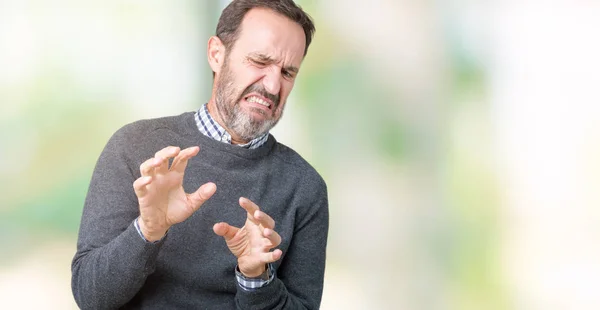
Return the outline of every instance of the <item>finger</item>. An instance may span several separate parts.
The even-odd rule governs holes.
[[[169,159],[174,157],[178,155],[180,152],[180,147],[169,146],[162,149],[155,153],[155,158],[161,161],[161,164],[157,167],[156,172],[163,174],[167,172],[168,172],[168,166]]]
[[[254,217],[263,227],[267,228],[274,229],[275,225],[275,221],[267,214],[259,210],[258,210],[254,212]]]
[[[239,230],[239,228],[230,225],[224,222],[216,223],[213,227],[213,231],[218,235],[224,237],[226,241],[228,241],[232,239],[236,234]]]
[[[161,163],[160,161],[155,159],[156,158],[150,158],[140,165],[140,172],[141,176],[149,176],[153,177],[155,174],[155,167],[157,167]]]
[[[187,165],[189,159],[192,157],[197,155],[199,151],[199,147],[195,146],[197,147],[193,147],[187,148],[181,151],[174,159],[171,165],[170,170],[175,171],[182,173],[184,172]]]
[[[260,222],[253,217],[255,216],[253,216],[257,210],[260,210],[258,206],[253,202],[249,199],[244,197],[240,197],[239,202],[240,206],[246,210],[247,212],[247,218],[255,224],[260,226]]]
[[[195,192],[187,195],[192,207],[195,211],[205,202],[216,192],[216,186],[213,182],[209,182],[204,184]]]
[[[191,147],[181,150],[179,154],[174,158],[169,169],[171,170],[175,170],[180,163],[183,158],[185,157],[188,159],[191,157],[195,156],[199,150],[199,147],[195,146],[196,147]],[[179,170],[177,170],[182,172],[185,170],[185,166],[184,169]]]
[[[280,259],[282,255],[282,251],[278,249],[275,250],[271,252],[268,252],[260,254],[262,262],[267,263],[272,263]]]
[[[157,157],[164,158],[162,157],[170,158],[175,156],[180,152],[180,148],[175,146],[169,146],[162,149],[155,153],[155,157]]]
[[[153,177],[149,176],[145,176],[138,178],[133,184],[134,190],[136,194],[138,197],[142,197],[147,193],[147,189],[146,186],[151,183]]]
[[[282,240],[280,235],[275,231],[271,229],[265,228],[263,231],[263,236],[269,240],[271,244],[270,248],[276,247],[280,245],[281,241]]]

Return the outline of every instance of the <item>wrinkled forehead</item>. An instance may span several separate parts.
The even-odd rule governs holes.
[[[288,18],[269,9],[256,8],[249,11],[245,16],[241,24],[239,35],[235,44],[235,48],[245,55],[253,53],[261,53],[282,61],[287,65],[294,65],[299,67],[303,59],[305,46],[305,35],[301,26],[297,23]]]

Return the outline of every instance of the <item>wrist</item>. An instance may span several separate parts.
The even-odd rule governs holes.
[[[259,266],[259,268],[253,269],[245,270],[240,267],[239,268],[242,275],[247,278],[258,278],[264,276],[264,275],[267,271],[267,267],[266,264],[264,265]]]
[[[168,230],[168,226],[167,228],[156,227],[155,225],[149,225],[140,217],[137,219],[140,230],[146,240],[150,242],[154,242],[159,240],[163,238]]]

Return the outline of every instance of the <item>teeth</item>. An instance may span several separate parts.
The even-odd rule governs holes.
[[[267,107],[271,106],[268,103],[260,98],[259,98],[255,96],[252,96],[248,98],[247,101],[253,103],[257,103]]]

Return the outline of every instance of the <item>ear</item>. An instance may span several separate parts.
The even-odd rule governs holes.
[[[213,72],[219,73],[224,62],[225,52],[225,48],[221,40],[216,36],[211,36],[208,41],[207,52],[208,58],[208,62]]]

